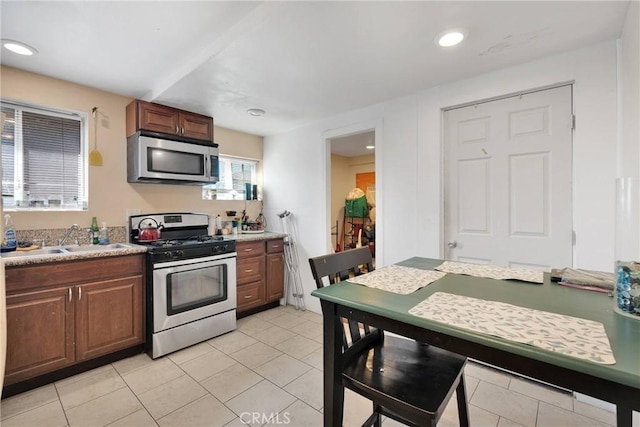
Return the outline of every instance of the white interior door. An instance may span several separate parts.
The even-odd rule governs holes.
[[[522,267],[548,271],[553,267],[572,266],[572,109],[572,87],[568,85],[446,111],[444,117],[445,186],[444,191],[445,259],[513,267]]]

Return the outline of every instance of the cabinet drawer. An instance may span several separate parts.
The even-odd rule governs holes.
[[[266,252],[268,253],[272,253],[283,252],[284,248],[284,244],[283,239],[276,239],[272,240],[268,240],[266,243]]]
[[[263,280],[259,281],[259,282],[243,285],[237,287],[237,310],[238,312],[262,305],[265,301],[265,285]]]
[[[237,284],[240,285],[263,280],[265,273],[265,261],[263,256],[258,257],[240,258],[237,259]]]
[[[101,280],[118,277],[143,275],[145,263],[144,254],[109,257],[91,259],[84,259],[43,264],[7,267],[5,271],[6,287],[7,293],[16,292],[21,292],[26,290],[60,285],[65,286],[84,283],[94,280]]]
[[[237,243],[236,250],[239,259],[246,257],[260,256],[264,254],[264,241],[253,241],[251,242],[247,242]]]

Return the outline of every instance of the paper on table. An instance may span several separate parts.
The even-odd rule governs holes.
[[[446,273],[430,270],[425,270],[395,265],[390,265],[356,277],[349,279],[349,282],[359,284],[370,287],[400,294],[409,294],[445,276]]]
[[[477,264],[449,261],[445,261],[434,269],[453,274],[459,274],[468,275],[476,277],[490,278],[500,280],[519,280],[529,282],[543,284],[543,272],[533,270],[517,268],[508,268],[490,265]]]
[[[437,292],[411,309],[408,313],[421,317],[464,329],[495,336],[508,340],[526,344],[554,352],[602,364],[616,364],[604,326],[599,322],[517,306],[500,302],[479,299],[441,292]]]

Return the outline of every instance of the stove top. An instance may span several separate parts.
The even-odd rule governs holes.
[[[184,238],[168,239],[163,239],[152,241],[139,241],[139,244],[147,245],[153,247],[170,247],[192,245],[205,244],[210,243],[221,242],[225,240],[222,236],[200,235],[198,236],[193,236]]]
[[[131,216],[129,221],[130,231],[130,242],[147,246],[149,257],[153,263],[182,260],[204,257],[219,256],[235,253],[236,249],[235,240],[226,240],[221,236],[213,236],[208,234],[208,215],[204,214],[182,213],[166,213],[162,214],[152,214]],[[139,231],[148,220],[153,220],[158,226],[161,239],[153,241],[138,241]]]

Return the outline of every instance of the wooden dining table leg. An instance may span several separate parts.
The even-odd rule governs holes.
[[[324,427],[331,427],[342,426],[344,401],[344,388],[342,384],[340,364],[340,359],[342,351],[342,325],[340,319],[337,314],[337,308],[336,304],[323,300],[321,302],[323,314],[323,388],[324,410]]]

